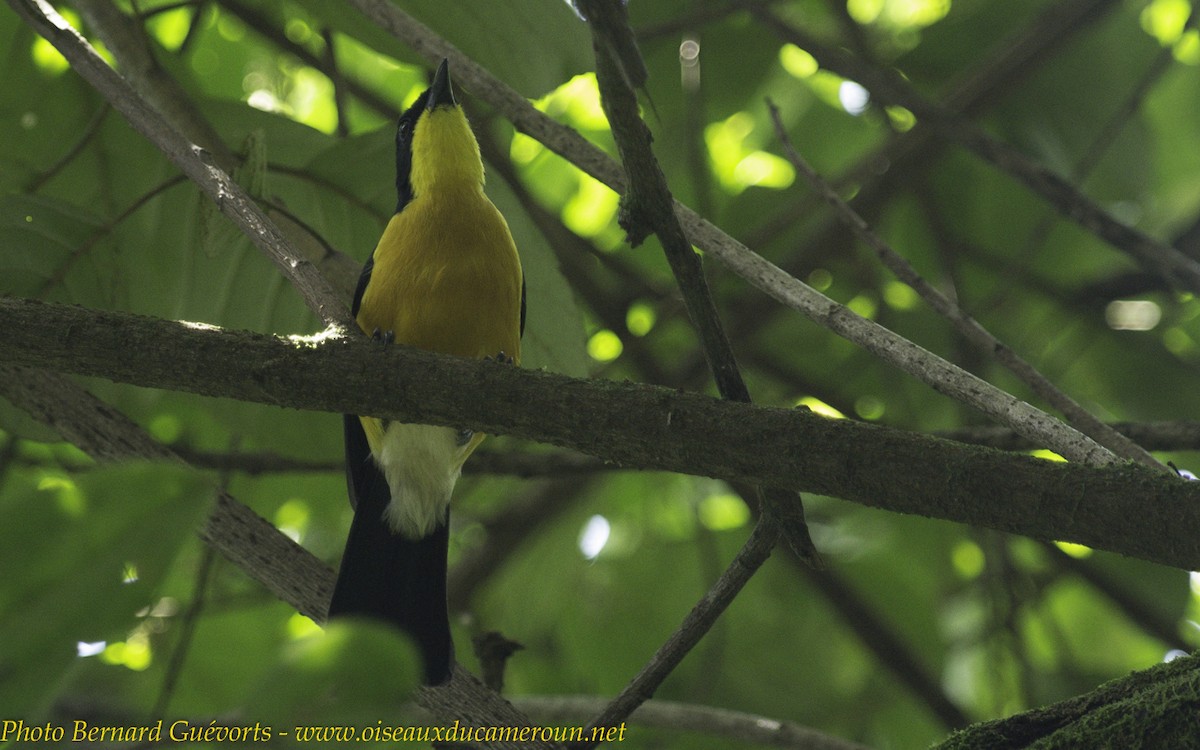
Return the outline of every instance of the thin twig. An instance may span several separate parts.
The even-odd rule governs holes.
[[[332,289],[313,264],[296,252],[279,229],[229,175],[213,164],[209,154],[188,141],[101,58],[84,38],[74,29],[44,0],[8,0],[11,7],[70,62],[73,69],[86,80],[141,134],[148,139],[215,202],[220,211],[236,223],[249,239],[273,261],[293,284],[306,303],[325,323],[339,326],[345,330],[355,330],[343,298]]]
[[[1112,428],[1151,451],[1200,451],[1200,422],[1188,420],[1153,422],[1118,422],[1111,424]],[[1007,428],[998,426],[973,426],[934,432],[936,436],[955,441],[1013,451],[1026,451],[1044,447],[1033,443]]]
[[[1076,164],[1070,176],[1076,182],[1082,186],[1087,180],[1154,86],[1175,62],[1174,49],[1168,46],[1161,50],[1126,98],[1102,125]],[[1044,251],[1046,239],[1058,222],[1058,213],[1049,211],[1030,232],[1013,260],[1006,262],[1003,270],[1007,274],[1013,274],[1013,269],[1027,266],[1035,254]],[[1005,291],[997,290],[991,297],[982,301],[977,309],[982,310],[989,309],[1010,297]],[[1168,288],[1159,276],[1140,271],[1142,278],[1155,280],[1157,287]],[[1183,248],[1177,238],[1174,243]]]
[[[610,0],[581,0],[576,4],[586,16],[593,35],[598,84],[602,104],[628,177],[628,190],[622,198],[620,222],[633,246],[651,234],[657,234],[684,300],[690,320],[700,339],[701,348],[722,398],[749,404],[751,399],[710,292],[699,255],[694,251],[674,210],[675,202],[651,145],[652,137],[641,116],[637,97],[625,68],[629,63],[614,54],[614,50],[627,50],[626,55],[638,54],[623,4]],[[819,558],[804,522],[801,499],[760,492],[758,500],[781,505],[771,511],[783,522],[782,532],[789,545],[805,558],[818,565]]]
[[[867,65],[843,50],[823,44],[761,5],[749,4],[755,15],[781,38],[802,47],[812,55],[822,67],[857,82],[869,91],[873,99],[882,104],[902,106],[912,112],[920,123],[931,128],[942,137],[958,143],[1003,172],[1015,178],[1056,208],[1062,216],[1130,256],[1147,269],[1159,275],[1174,287],[1200,294],[1200,264],[1169,245],[1119,221],[1062,177],[1033,161],[1009,145],[994,138],[965,118],[923,97],[898,74]]]
[[[740,744],[747,743],[786,750],[868,750],[867,746],[827,734],[795,723],[723,708],[656,699],[652,699],[642,704],[629,718],[630,724],[712,736]],[[598,696],[566,695],[562,696],[532,696],[516,697],[511,700],[517,708],[540,720],[564,722],[574,721],[593,715],[602,708],[606,699]]]
[[[146,192],[120,213],[95,230],[77,246],[73,249],[71,253],[42,284],[33,296],[43,298],[53,289],[63,282],[73,266],[90,252],[100,240],[109,235],[117,226],[166,190],[187,181],[183,175],[175,175]]]
[[[830,608],[837,613],[852,633],[875,658],[880,666],[888,670],[897,681],[908,688],[914,699],[922,704],[948,729],[959,728],[970,724],[970,718],[946,693],[935,671],[930,669],[919,657],[917,649],[911,646],[896,629],[888,623],[881,612],[869,602],[841,575],[833,570],[814,570],[804,565],[797,564],[800,573],[820,592]]]
[[[951,323],[961,336],[986,356],[992,356],[1048,403],[1065,415],[1069,422],[1081,432],[1118,455],[1164,470],[1169,470],[1148,452],[1095,417],[962,309],[957,303],[922,277],[912,265],[873,231],[867,223],[808,163],[794,147],[774,103],[768,99],[767,104],[777,137],[789,162],[832,207],[841,221],[865,244],[869,247],[892,273],[916,292],[932,309]]]
[[[201,560],[195,575],[192,599],[180,620],[182,627],[180,634],[167,663],[165,676],[153,709],[150,715],[151,720],[165,716],[179,678],[182,673],[183,665],[192,643],[198,621],[206,602],[210,575],[216,559],[215,548],[204,544],[201,551]]]
[[[942,103],[949,110],[964,114],[976,114],[997,101],[1047,64],[1073,40],[1086,33],[1116,7],[1120,6],[1119,0],[1064,0],[1046,6],[1017,31],[999,42],[997,50],[986,62],[965,72],[960,79],[948,85]]]
[[[109,103],[103,103],[92,116],[75,142],[64,154],[51,165],[34,176],[26,185],[23,192],[31,194],[36,192],[76,158],[99,132],[100,128],[111,109]]]
[[[1175,613],[1153,605],[1143,592],[1146,591],[1145,579],[1132,577],[1123,579],[1109,574],[1102,565],[1104,561],[1095,559],[1080,559],[1068,554],[1055,544],[1044,542],[1040,545],[1048,556],[1065,572],[1077,576],[1085,581],[1102,596],[1106,598],[1134,624],[1148,635],[1158,640],[1167,648],[1190,652],[1195,648],[1182,637],[1179,619]]]
[[[623,73],[622,62],[610,53],[610,49],[626,47],[633,40],[621,5],[603,0],[580,0],[577,6],[586,13],[593,32],[598,82],[602,104],[628,177],[628,190],[622,199],[620,221],[631,245],[638,246],[648,235],[657,234],[684,299],[693,326],[696,330],[719,391],[725,399],[743,402],[751,400],[712,299],[699,257],[692,248],[673,210],[674,201],[652,149],[650,132],[641,118],[637,97]]]
[[[1116,4],[1118,0],[1066,0],[1049,7],[1010,37],[1000,42],[994,55],[966,73],[960,81],[950,85],[942,101],[946,109],[963,114],[979,114],[1030,76],[1068,42],[1086,32]],[[933,156],[946,145],[925,128],[915,127],[860,158],[832,182],[839,189],[849,185],[860,186],[854,202],[862,215],[871,215],[892,190],[918,181],[918,176],[934,161]],[[805,203],[769,220],[747,237],[746,244],[752,247],[767,245],[812,208]],[[757,306],[752,305],[744,311],[748,320],[759,320]],[[761,0],[735,0],[745,9],[753,2],[761,4]],[[880,165],[889,165],[880,180]]]
[[[0,445],[0,489],[2,489],[8,477],[8,473],[10,468],[13,464],[18,452],[19,440],[15,435],[7,435],[2,445]]]
[[[585,15],[592,32],[601,102],[628,177],[628,190],[622,198],[620,223],[634,247],[650,234],[657,234],[679,288],[722,399],[749,404],[751,399],[707,285],[699,255],[693,249],[674,210],[674,200],[651,146],[651,134],[641,117],[634,84],[645,76],[624,5],[610,0],[577,0],[576,7]],[[656,654],[653,660],[636,676],[590,726],[613,726],[647,698],[714,624],[720,613],[749,578],[748,574],[730,593],[728,602],[710,594],[689,614],[689,621]],[[757,560],[750,572],[765,560],[782,531],[792,549],[815,564],[818,557],[805,523],[800,497],[759,491],[758,498],[764,509],[747,547],[749,556]],[[751,544],[766,544],[757,551]]]
[[[321,35],[325,45],[325,61],[326,65],[323,71],[332,83],[333,87],[333,96],[337,117],[336,132],[339,137],[344,138],[349,134],[349,123],[346,105],[346,97],[345,82],[337,63],[336,39],[332,30],[326,27],[321,30]]]
[[[565,514],[576,510],[581,500],[591,496],[586,492],[594,485],[590,477],[580,475],[545,483],[506,504],[502,511],[489,518],[477,519],[484,531],[482,545],[467,549],[450,570],[448,578],[449,604],[451,612],[467,610],[479,589],[502,569],[505,561],[521,548],[536,539],[541,529],[555,522]]]
[[[216,0],[219,6],[236,17],[253,31],[302,63],[322,72],[331,82],[339,93],[344,85],[346,93],[352,94],[364,104],[390,120],[395,120],[399,114],[399,108],[385,96],[374,91],[366,85],[336,69],[331,55],[319,56],[304,46],[290,40],[284,32],[256,7],[238,0]],[[339,113],[339,122],[344,118]]]
[[[210,153],[214,162],[224,171],[230,172],[238,165],[239,159],[223,141],[189,96],[155,59],[152,48],[138,19],[122,13],[111,0],[76,0],[74,5],[116,59],[122,76],[175,130]]]
[[[541,234],[559,262],[559,268],[573,293],[583,301],[604,327],[615,332],[622,342],[622,360],[629,359],[641,373],[643,382],[675,384],[668,376],[666,370],[654,357],[644,338],[630,335],[626,323],[628,309],[636,300],[662,300],[668,295],[656,288],[640,274],[627,267],[618,254],[601,252],[593,243],[565,226],[559,214],[543,207],[528,189],[495,139],[484,129],[478,135],[482,155],[489,165],[489,174],[497,174],[508,186],[533,224]],[[617,286],[603,284],[596,273],[597,265],[618,278],[620,282]]]
[[[474,453],[463,469],[464,475],[503,475],[524,478],[561,478],[593,474],[601,472],[624,471],[625,467],[603,461],[592,456],[566,451],[557,451],[532,453],[509,451],[503,452],[485,448]]]
[[[780,535],[778,523],[768,514],[764,514],[759,520],[748,540],[721,576],[685,618],[680,626],[622,691],[589,724],[585,736],[594,727],[611,727],[619,725],[640,705],[650,698],[670,673],[708,631],[753,575],[769,557]],[[594,747],[594,743],[583,743],[580,748]]]

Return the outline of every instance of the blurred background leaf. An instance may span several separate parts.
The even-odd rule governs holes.
[[[144,670],[151,660],[150,644],[163,595],[162,586],[181,546],[202,520],[214,493],[204,478],[179,466],[131,465],[66,475],[16,470],[8,472],[5,492],[0,498],[5,521],[0,532],[0,561],[8,579],[0,592],[0,673],[7,675],[0,690],[0,704],[16,715],[35,714],[45,710],[57,687],[72,673],[84,654],[136,671]]]

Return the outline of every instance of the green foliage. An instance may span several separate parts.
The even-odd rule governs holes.
[[[159,616],[154,605],[181,546],[207,511],[214,492],[207,482],[181,467],[131,465],[67,475],[48,471],[9,471],[0,510],[6,520],[0,532],[0,560],[6,573],[6,584],[0,592],[0,643],[0,671],[7,675],[0,690],[0,704],[17,716],[43,712],[63,681],[77,666],[76,643],[108,643],[101,657],[134,670],[144,669],[149,660],[149,640]]]
[[[279,664],[262,676],[258,692],[257,708],[266,722],[282,727],[301,719],[313,725],[347,725],[370,726],[382,717],[392,717],[397,706],[407,699],[420,680],[416,649],[392,628],[369,622],[334,623],[321,634],[312,634],[293,644],[282,653]],[[398,716],[392,720],[399,725],[404,717]]]
[[[675,195],[799,279],[1026,399],[1036,399],[991,359],[973,351],[853,240],[784,160],[763,99],[777,103],[791,141],[901,254],[1064,390],[1106,420],[1154,421],[1195,415],[1200,304],[1142,273],[1127,256],[1070,222],[1008,174],[935,137],[903,152],[925,130],[906,110],[844,106],[845,79],[743,12],[675,0],[628,4],[651,77],[643,98],[657,153]],[[747,711],[885,748],[923,748],[949,732],[930,691],[976,721],[1067,698],[1196,643],[1200,591],[1185,573],[1072,548],[1070,561],[1052,545],[810,497],[805,504],[816,542],[841,584],[837,590],[778,551],[658,693],[658,697]],[[374,628],[350,623],[322,633],[195,539],[218,481],[208,473],[151,464],[97,468],[3,402],[0,424],[0,717],[68,723],[81,706],[128,724],[149,714],[369,726],[412,720],[396,709],[417,681],[408,644]],[[280,273],[11,12],[0,12],[0,293],[286,335],[314,333],[320,326]],[[469,473],[457,491],[451,563],[492,560],[473,575],[464,611],[454,613],[458,658],[474,669],[470,636],[495,629],[524,644],[504,675],[510,694],[615,694],[652,656],[743,544],[752,521],[730,488],[707,479],[612,471],[519,479]],[[393,117],[426,83],[419,55],[338,1],[271,0],[196,5],[138,1],[157,60],[242,163],[235,177],[319,259],[329,248],[360,262],[371,250],[394,207]],[[1173,27],[1174,2],[1116,3],[980,94],[968,119],[1080,188],[1112,214],[1156,236],[1173,239],[1197,222],[1200,121],[1195,32]],[[487,188],[515,235],[529,282],[525,366],[706,390],[711,383],[657,241],[630,249],[617,222],[617,197],[461,91],[490,163]],[[88,387],[167,444],[256,460],[265,452],[304,462],[297,472],[221,470],[228,490],[333,566],[350,519],[341,472],[341,433],[336,417],[96,382]],[[829,406],[846,416],[921,431],[976,425],[978,417],[770,301],[710,262],[713,293],[756,401],[777,405]],[[797,0],[768,4],[791,23],[880,67],[899,69],[920,93],[938,101],[993,63],[1011,37],[1036,28],[1050,1],[850,0],[844,16],[829,2]],[[615,155],[596,95],[589,30],[561,0],[422,2],[400,4],[539,107]],[[502,457],[544,455],[544,448],[496,438],[484,445]],[[633,747],[677,744],[680,734],[634,729]],[[1155,312],[1153,323],[1122,324],[1122,302]],[[680,44],[699,42],[699,72],[681,70]],[[608,529],[598,555],[582,554],[583,530]],[[696,732],[689,748],[750,746]],[[1159,76],[1141,83],[1164,48],[1176,55]],[[879,629],[906,651],[907,662],[880,646]],[[1187,467],[1196,457],[1180,450],[1161,454]],[[545,234],[542,213],[571,232]],[[319,70],[333,56],[338,77]]]

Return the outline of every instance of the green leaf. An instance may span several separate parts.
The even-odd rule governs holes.
[[[265,675],[256,708],[260,716],[277,726],[288,727],[301,723],[308,726],[346,726],[373,727],[381,720],[392,726],[404,723],[398,718],[397,709],[410,699],[420,680],[421,671],[418,653],[412,642],[393,627],[373,621],[353,620],[331,624],[321,633],[309,636],[288,646],[277,664]]]
[[[502,5],[486,0],[466,0],[450,3],[433,0],[417,0],[404,4],[403,10],[442,35],[457,48],[528,98],[537,98],[577,74],[590,69],[592,64],[590,35],[585,26],[562,0],[524,0],[519,3]],[[296,0],[301,6],[332,28],[353,37],[368,47],[402,61],[425,64],[393,38],[336,0]]]
[[[185,468],[155,464],[131,464],[97,469],[73,476],[22,472],[0,497],[0,512],[7,521],[0,527],[0,566],[6,573],[0,584],[0,648],[0,704],[15,715],[33,715],[46,708],[59,682],[77,662],[77,642],[123,642],[141,621],[142,611],[157,602],[158,588],[184,539],[193,533],[211,503],[212,491],[209,483]]]

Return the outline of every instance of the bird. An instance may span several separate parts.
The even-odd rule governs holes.
[[[395,129],[397,207],[363,268],[352,299],[351,311],[361,331],[382,343],[404,345],[446,354],[519,364],[525,320],[525,280],[518,251],[506,220],[484,192],[484,170],[477,140],[453,91],[448,60],[443,59],[428,88],[400,115]],[[448,613],[446,584],[450,499],[463,464],[485,436],[467,429],[406,423],[358,415],[343,415],[347,489],[354,514],[329,607],[329,617],[360,616],[390,623],[412,638],[422,656],[425,684],[440,685],[450,679],[454,660]]]

